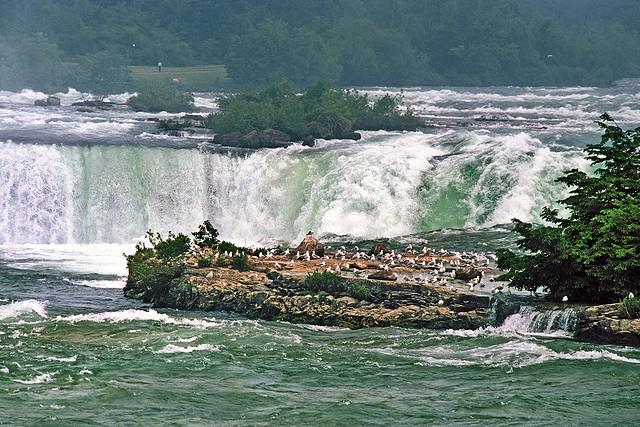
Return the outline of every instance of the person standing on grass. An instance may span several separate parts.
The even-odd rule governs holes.
[[[162,62],[158,62],[158,69],[160,73],[162,70]]]

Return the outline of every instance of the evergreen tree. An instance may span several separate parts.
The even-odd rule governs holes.
[[[556,180],[572,188],[570,195],[560,202],[571,212],[567,218],[560,217],[557,210],[544,209],[541,217],[555,225],[537,227],[514,219],[515,229],[522,237],[516,244],[528,254],[518,255],[506,249],[498,250],[498,268],[509,271],[501,277],[511,278],[511,286],[534,291],[541,286],[548,290],[552,298],[560,298],[566,295],[574,301],[608,302],[618,300],[632,292],[638,294],[640,289],[640,127],[624,131],[616,125],[608,114],[603,114],[598,124],[605,130],[600,142],[586,146],[587,158],[598,168],[592,177],[577,169],[570,170]]]

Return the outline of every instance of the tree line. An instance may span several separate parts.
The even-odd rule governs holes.
[[[633,19],[640,7],[630,0],[612,0],[608,2],[561,0],[535,2],[529,0],[98,0],[4,0],[0,17],[0,88],[14,90],[26,87],[48,91],[73,86],[81,90],[110,91],[126,89],[130,82],[127,65],[189,66],[203,64],[224,64],[234,84],[240,88],[265,88],[272,79],[286,78],[303,87],[320,80],[348,86],[377,86],[446,85],[469,86],[506,85],[608,85],[615,79],[640,76],[640,37],[638,20]],[[587,27],[567,16],[590,16]]]

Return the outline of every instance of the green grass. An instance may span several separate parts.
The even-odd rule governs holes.
[[[228,87],[231,82],[223,65],[201,65],[203,66],[185,67],[172,67],[162,66],[162,72],[158,72],[158,66],[129,66],[134,82],[138,84],[146,80],[166,79],[170,80],[177,79],[179,82],[180,89],[191,91],[199,91],[204,92],[217,90]]]

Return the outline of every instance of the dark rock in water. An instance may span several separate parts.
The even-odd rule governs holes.
[[[471,266],[465,266],[460,268],[455,271],[455,279],[468,281],[477,277],[482,277],[482,272],[479,270]]]
[[[492,297],[491,300],[492,309],[496,325],[501,325],[508,316],[518,313],[520,309],[520,304],[515,302],[509,301],[504,301],[503,299]]]
[[[581,341],[625,345],[640,346],[640,319],[622,319],[617,316],[618,304],[610,304],[606,305],[594,306],[578,311],[578,322],[576,330],[574,334],[574,338]]]
[[[396,281],[398,276],[396,274],[389,270],[382,270],[374,272],[368,276],[368,279],[374,280],[395,281]]]
[[[382,254],[390,252],[389,251],[386,246],[382,243],[376,243],[368,253],[368,255],[377,255]]]
[[[34,103],[35,106],[60,106],[60,98],[54,96],[50,96],[45,100],[36,100]]]
[[[72,102],[72,106],[81,107],[90,107],[105,110],[109,109],[117,105],[116,103],[99,100],[87,100],[85,101],[81,101],[73,103]],[[78,111],[82,111],[79,108]]]
[[[305,254],[307,251],[310,254],[316,253],[314,254],[322,258],[324,255],[324,245],[317,240],[310,232],[303,240],[300,244],[294,251],[294,253],[298,252],[301,254]]]
[[[361,140],[361,135],[353,130],[350,123],[336,112],[325,112],[315,117],[314,124],[311,128],[311,135],[316,138],[327,139],[342,139]]]
[[[235,132],[227,134],[216,134],[212,142],[224,146],[242,148],[250,148],[254,149],[265,148],[278,148],[287,147],[292,144],[290,135],[273,129],[268,129],[261,131],[252,131],[246,134]]]

